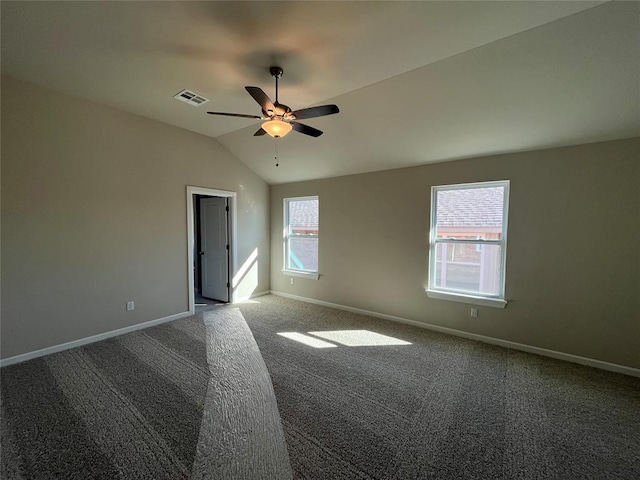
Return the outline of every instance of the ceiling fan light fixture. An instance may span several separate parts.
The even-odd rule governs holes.
[[[262,129],[267,132],[270,136],[276,138],[283,137],[289,133],[292,129],[292,125],[290,123],[277,119],[272,119],[262,124]]]

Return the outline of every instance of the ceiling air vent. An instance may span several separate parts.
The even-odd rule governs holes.
[[[183,90],[172,97],[174,98],[195,106],[199,106],[209,101],[209,100],[193,92],[187,90]]]

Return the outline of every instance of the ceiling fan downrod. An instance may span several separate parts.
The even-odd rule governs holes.
[[[277,104],[279,103],[278,96],[278,79],[282,77],[283,73],[283,69],[281,67],[275,66],[271,66],[270,69],[270,73],[275,79],[275,103]]]

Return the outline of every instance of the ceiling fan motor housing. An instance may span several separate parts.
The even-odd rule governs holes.
[[[290,107],[286,105],[275,102],[274,103],[275,110],[271,112],[272,114],[268,112],[266,112],[268,116],[272,117],[273,116],[281,117],[283,118],[292,111]]]
[[[283,70],[281,67],[275,66],[271,66],[270,69],[270,74],[275,78],[281,78],[283,74]]]

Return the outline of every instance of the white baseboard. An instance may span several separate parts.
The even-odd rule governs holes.
[[[342,305],[272,290],[271,294],[283,297],[361,314],[414,326],[421,328],[465,338],[517,350],[588,366],[636,377],[640,377],[640,369],[611,363],[538,347],[476,334],[425,323],[390,315]]]
[[[232,303],[238,303],[252,299],[258,297],[270,294],[271,292],[272,291],[268,290],[266,291],[265,291],[254,293],[248,296],[238,297],[234,299]]]
[[[0,359],[0,367],[3,367],[22,362],[47,355],[107,339],[124,334],[154,326],[185,317],[190,316],[191,312],[184,312],[165,317],[149,321],[123,328],[88,337],[30,352],[6,358],[7,359]]]

